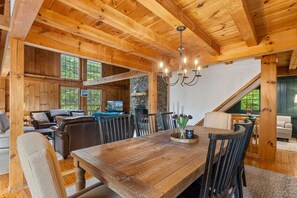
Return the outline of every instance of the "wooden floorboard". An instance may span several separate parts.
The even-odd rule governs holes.
[[[284,174],[295,177],[297,178],[297,154],[296,152],[292,152],[280,150],[277,150],[276,155],[276,161],[272,163],[270,162],[265,162],[249,158],[245,159],[245,164],[267,170]],[[75,168],[73,164],[73,160],[74,159],[70,158],[66,160],[61,160],[59,161],[64,181],[65,187],[69,186],[74,184],[76,179],[75,170]],[[0,198],[6,198],[7,196],[8,180],[8,174],[5,174],[0,176]],[[24,190],[24,195],[28,197],[30,197],[29,189],[25,189],[27,190]],[[88,179],[92,177],[91,175],[87,174],[86,177]]]

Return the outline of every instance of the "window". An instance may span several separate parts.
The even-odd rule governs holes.
[[[74,110],[80,109],[79,108],[79,88],[63,87],[61,87],[60,94],[60,103],[61,109]]]
[[[79,78],[79,59],[78,57],[68,56],[70,55],[61,54],[61,77],[63,78],[74,79],[78,80]]]
[[[259,111],[260,109],[260,91],[259,89],[255,89],[241,99],[241,110],[246,111],[246,110]]]
[[[102,94],[101,90],[92,89],[88,89],[87,102],[87,110],[89,115],[92,115],[94,112],[102,110],[101,109],[101,92]]]
[[[87,60],[87,80],[97,80],[101,79],[102,75],[102,67],[100,62],[90,61],[92,60]]]

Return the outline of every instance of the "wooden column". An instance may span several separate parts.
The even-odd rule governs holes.
[[[265,161],[275,161],[276,147],[276,126],[277,104],[277,77],[276,56],[274,55],[264,56],[261,60],[261,113],[260,132],[261,130],[260,139],[260,158]]]
[[[10,56],[11,60],[10,71],[10,129],[10,149],[9,153],[10,157],[9,166],[9,194],[13,196],[18,194],[23,188],[23,184],[24,180],[22,170],[17,151],[17,147],[16,143],[17,137],[23,133],[23,128],[24,106],[24,42],[20,40],[15,39],[11,39]]]
[[[2,77],[0,77],[0,111],[2,112],[6,112],[5,105],[6,107],[6,79]]]
[[[87,60],[85,59],[81,59],[80,64],[81,62],[80,67],[81,78],[82,82],[83,82],[87,80]],[[83,111],[87,114],[88,113],[87,110],[87,97],[82,97],[80,94],[80,109],[85,110]],[[86,89],[87,88],[82,85],[82,89]]]
[[[148,98],[148,109],[149,113],[157,113],[157,73],[156,73],[153,72],[148,75],[149,81]]]

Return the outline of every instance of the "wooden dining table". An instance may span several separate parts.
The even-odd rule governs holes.
[[[77,167],[77,171],[76,190],[82,190],[85,186],[85,179],[84,175],[86,171],[93,176],[98,179],[122,197],[146,197],[150,198],[167,197],[176,197],[188,187],[192,183],[203,174],[208,150],[209,140],[208,133],[225,133],[230,131],[221,129],[207,128],[199,126],[187,126],[187,128],[193,129],[194,133],[198,135],[199,139],[198,143],[183,143],[175,142],[170,139],[170,134],[177,131],[176,129],[161,131],[151,135],[128,139],[110,143],[73,151],[71,155],[74,159],[75,166]],[[220,151],[217,148],[217,153]]]

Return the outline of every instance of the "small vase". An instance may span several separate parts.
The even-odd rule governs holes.
[[[186,139],[186,137],[185,128],[179,128],[180,136],[181,139]]]

